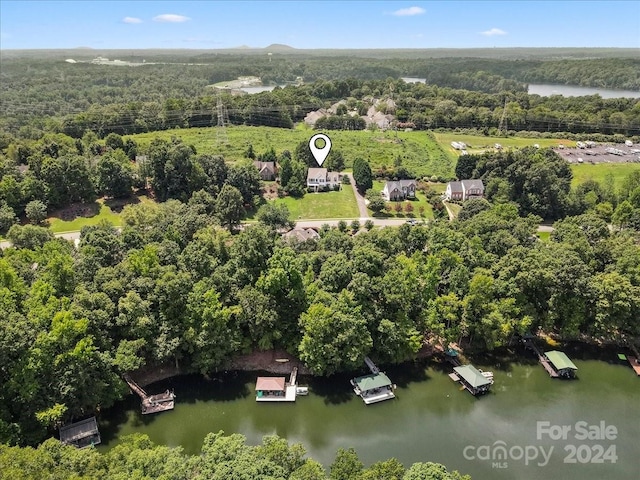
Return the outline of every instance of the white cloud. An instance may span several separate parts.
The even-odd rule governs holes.
[[[421,15],[427,11],[424,8],[420,7],[410,7],[408,8],[401,8],[400,10],[396,10],[396,11],[392,13],[397,17],[410,17],[414,15]]]
[[[182,15],[174,14],[162,14],[157,16],[153,17],[153,21],[163,23],[181,23],[190,20],[190,18]]]
[[[490,28],[492,29],[485,31],[479,33],[485,36],[494,36],[505,35],[508,33],[498,28]]]
[[[132,17],[131,17],[128,16],[123,18],[123,23],[132,24],[139,24],[143,22],[140,18]]]

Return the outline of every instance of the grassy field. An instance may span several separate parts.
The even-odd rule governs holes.
[[[445,154],[438,144],[429,137],[426,132],[384,132],[362,131],[335,131],[327,132],[332,141],[332,148],[340,150],[345,158],[347,168],[351,167],[354,158],[359,157],[366,158],[374,169],[383,165],[391,168],[398,158],[402,165],[415,175],[421,177],[433,175],[451,177],[454,170],[456,157]],[[215,127],[170,130],[126,136],[135,140],[141,147],[142,152],[154,138],[170,139],[174,137],[181,138],[185,143],[194,145],[198,153],[221,154],[228,161],[234,162],[243,159],[249,144],[253,145],[254,151],[259,154],[272,147],[279,153],[285,150],[294,151],[298,143],[309,140],[317,131],[305,125],[299,125],[294,129],[264,127],[232,126],[226,128],[227,144],[218,141]]]
[[[602,184],[609,173],[614,178],[614,185],[616,189],[620,187],[624,179],[630,175],[633,171],[640,171],[640,164],[634,163],[622,163],[618,164],[612,163],[591,164],[586,163],[582,164],[572,164],[571,167],[573,174],[572,186],[578,185],[588,180],[594,180]]]
[[[351,186],[347,185],[343,185],[341,191],[313,193],[306,193],[303,198],[299,199],[288,197],[272,200],[276,204],[285,204],[289,210],[292,219],[327,219],[360,218],[358,207]]]
[[[448,133],[433,133],[436,139],[442,149],[455,160],[459,156],[459,152],[451,146],[451,142],[464,142],[467,146],[468,153],[480,153],[493,147],[497,142],[506,148],[520,148],[537,144],[541,147],[553,147],[562,144],[568,147],[575,147],[575,141],[560,139],[536,138],[504,137],[478,136],[446,132]]]

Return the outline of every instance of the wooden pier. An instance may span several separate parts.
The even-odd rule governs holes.
[[[627,356],[626,358],[637,375],[640,376],[640,362],[638,358],[633,356]]]
[[[532,350],[538,358],[539,362],[552,378],[558,378],[559,374],[555,371],[548,360],[544,354],[536,345],[532,338],[524,338],[523,342],[526,348]]]
[[[124,374],[124,378],[131,390],[141,398],[141,411],[143,415],[147,414],[151,414],[174,409],[175,403],[175,394],[171,391],[167,390],[163,393],[152,395],[148,395],[128,374]]]

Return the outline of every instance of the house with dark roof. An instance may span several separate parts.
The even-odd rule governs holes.
[[[388,201],[399,201],[407,199],[415,199],[417,184],[415,180],[410,179],[408,180],[387,181],[382,191],[382,196]]]
[[[453,181],[448,183],[444,195],[446,200],[452,200],[465,201],[472,198],[484,198],[484,185],[482,179],[469,179],[471,180]]]
[[[307,176],[307,187],[311,190],[315,192],[340,189],[341,185],[342,175],[338,172],[330,172],[325,168],[309,168]]]
[[[261,179],[265,181],[271,181],[275,180],[276,174],[276,167],[275,162],[270,162],[254,161],[254,166],[258,169]]]

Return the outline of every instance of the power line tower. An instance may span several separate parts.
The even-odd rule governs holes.
[[[507,102],[507,98],[505,97],[502,115],[501,118],[499,125],[499,131],[501,132],[506,131],[508,127],[507,125],[506,110]]]
[[[222,102],[221,95],[222,94],[218,93],[217,98],[217,118],[216,139],[218,144],[228,144],[228,139],[226,131],[226,127],[229,123],[228,114],[226,108]]]

